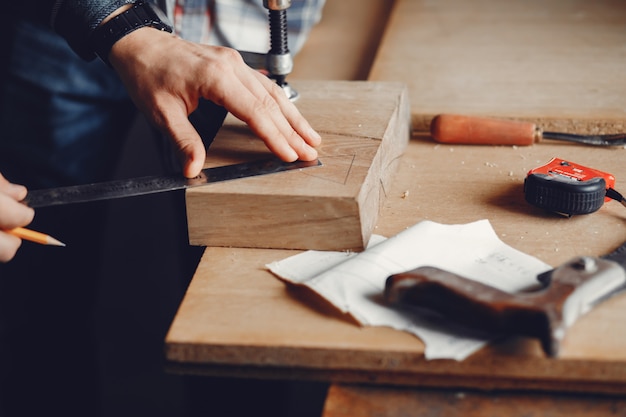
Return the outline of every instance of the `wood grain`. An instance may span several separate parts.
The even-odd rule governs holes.
[[[324,138],[318,150],[323,166],[213,184],[187,190],[186,199],[190,243],[196,245],[299,249],[340,250],[361,250],[368,240],[377,221],[380,208],[384,201],[400,156],[408,144],[410,127],[408,96],[404,84],[389,82],[303,81],[295,84],[302,97],[296,102],[300,110]],[[217,166],[237,162],[268,157],[270,153],[265,147],[242,122],[230,117],[218,134],[208,153],[206,166]]]
[[[332,385],[329,390],[322,417],[376,417],[380,416],[393,417],[422,416],[477,417],[508,416],[541,417],[613,417],[626,416],[626,401],[622,398],[615,398],[591,396],[582,396],[511,392],[503,393],[488,393],[452,390],[446,391],[422,390],[414,390],[406,388]]]
[[[564,338],[560,359],[546,359],[536,341],[516,338],[492,344],[463,362],[443,360],[425,361],[423,343],[409,334],[386,328],[362,328],[310,293],[287,286],[264,269],[266,264],[300,252],[291,250],[208,247],[166,338],[166,356],[169,368],[186,373],[268,378],[291,378],[362,383],[489,390],[535,390],[626,394],[626,295],[616,296],[577,321]],[[408,82],[414,127],[426,126],[433,114],[448,111],[526,119],[556,130],[577,131],[619,129],[626,95],[623,79],[624,3],[619,1],[530,1],[398,0],[371,78]],[[556,156],[615,174],[619,191],[626,192],[625,150],[621,148],[595,148],[550,142],[526,147],[440,145],[427,136],[415,135],[400,160],[374,230],[389,237],[424,219],[450,224],[463,223],[488,218],[502,241],[555,266],[577,255],[602,255],[614,249],[626,239],[626,210],[616,202],[606,203],[597,213],[567,219],[530,207],[524,201],[522,190],[525,173]],[[221,159],[236,162],[241,149],[224,149]],[[314,127],[320,129],[333,114],[321,109]],[[330,65],[323,50],[307,64]],[[555,414],[566,401],[553,403],[540,399]],[[252,139],[242,145],[247,150],[252,142],[262,152],[262,145]],[[610,403],[598,401],[598,416]],[[579,32],[572,32],[574,22],[583,22]],[[569,62],[565,72],[560,72],[562,62]],[[329,66],[338,68],[344,62],[340,60]],[[565,409],[574,417],[576,410]]]
[[[408,83],[411,98],[414,130],[426,131],[433,116],[442,113],[452,113],[513,118],[531,121],[548,131],[565,131],[575,133],[612,133],[625,131],[626,85],[623,70],[626,66],[626,3],[618,0],[602,0],[591,2],[583,0],[526,1],[506,0],[450,0],[440,1],[418,0],[397,0],[370,74],[369,80],[394,80]]]
[[[394,0],[326,0],[323,10],[321,21],[313,28],[303,48],[294,58],[294,69],[288,78],[289,82],[300,80],[367,80],[368,75],[379,43],[384,32]]]
[[[209,247],[206,251],[167,337],[166,348],[168,361],[188,372],[203,372],[229,375],[319,379],[332,381],[389,383],[424,386],[465,387],[483,389],[537,389],[563,391],[626,393],[626,294],[611,299],[581,318],[567,331],[559,359],[546,359],[537,342],[529,339],[512,339],[493,344],[462,362],[444,360],[428,361],[423,357],[424,346],[416,337],[387,328],[360,327],[308,293],[288,287],[265,269],[266,264],[299,252],[293,251]],[[617,177],[617,189],[626,188],[626,169],[622,164],[626,150],[550,144],[519,148],[440,145],[425,137],[414,137],[402,156],[375,229],[375,233],[391,236],[424,219],[450,224],[465,223],[485,218],[489,219],[499,237],[508,244],[555,266],[579,255],[600,255],[610,252],[626,239],[626,209],[616,202],[608,202],[595,214],[566,218],[537,210],[523,201],[522,183],[528,170],[546,162],[555,155],[610,172]]]

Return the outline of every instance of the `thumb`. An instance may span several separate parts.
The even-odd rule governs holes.
[[[202,142],[198,135],[197,140],[190,144],[191,146],[184,145],[181,149],[181,153],[183,156],[183,175],[188,178],[192,178],[196,177],[200,174],[205,162],[206,156],[206,151]]]
[[[206,157],[206,150],[200,136],[193,126],[186,117],[177,117],[178,120],[169,123],[169,134],[177,149],[183,165],[183,175],[188,178],[192,178],[199,175],[204,165]]]

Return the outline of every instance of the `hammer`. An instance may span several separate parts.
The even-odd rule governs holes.
[[[448,319],[471,328],[506,335],[515,334],[539,339],[543,350],[549,357],[558,357],[560,344],[568,328],[581,316],[598,304],[626,287],[626,243],[617,250],[603,258],[587,257],[578,257],[552,270],[542,273],[537,278],[541,288],[535,291],[521,292],[512,294],[441,269],[427,266],[389,276],[385,288],[385,300],[390,303],[400,303],[433,311]]]

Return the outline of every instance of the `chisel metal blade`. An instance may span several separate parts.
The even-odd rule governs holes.
[[[73,186],[62,187],[29,191],[23,202],[30,207],[35,208],[116,199],[190,188],[218,182],[262,175],[323,165],[319,160],[309,161],[284,162],[276,158],[272,158],[204,169],[199,176],[192,178],[186,178],[182,174],[161,176],[149,176]]]

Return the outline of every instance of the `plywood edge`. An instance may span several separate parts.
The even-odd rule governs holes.
[[[349,383],[369,383],[399,385],[411,387],[443,387],[449,389],[469,389],[485,391],[519,390],[532,391],[597,393],[626,395],[626,386],[620,374],[623,370],[623,365],[605,362],[585,362],[590,371],[583,379],[568,370],[567,360],[556,367],[540,360],[528,367],[526,363],[517,363],[513,360],[503,368],[490,368],[488,364],[481,364],[481,371],[453,361],[426,361],[414,355],[408,355],[397,352],[353,349],[346,348],[342,352],[321,348],[297,346],[276,346],[270,347],[232,344],[212,345],[175,342],[167,342],[166,357],[170,364],[190,366],[207,374],[216,375],[223,373],[231,376],[239,369],[244,370],[241,375],[249,377],[257,371],[259,377],[270,378],[314,380],[318,379]],[[493,369],[488,375],[485,369]]]

